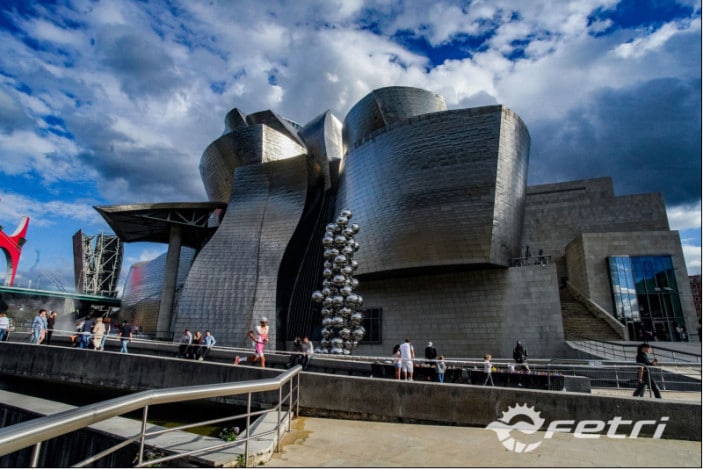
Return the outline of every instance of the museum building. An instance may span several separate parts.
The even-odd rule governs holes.
[[[123,241],[151,241],[169,244],[168,252],[157,259],[132,266],[123,292],[121,316],[158,338],[178,338],[184,329],[210,329],[220,345],[249,347],[246,331],[268,317],[272,348],[283,350],[297,336],[308,336],[320,345],[321,307],[310,296],[323,285],[324,248],[321,242],[329,225],[345,209],[361,230],[354,236],[360,247],[354,256],[366,333],[353,354],[388,355],[394,345],[410,337],[418,347],[431,340],[446,357],[477,357],[486,353],[508,358],[517,339],[528,345],[531,357],[569,356],[568,339],[635,340],[643,339],[680,340],[681,326],[693,337],[698,325],[678,231],[670,231],[662,194],[615,195],[610,177],[527,186],[530,140],[528,129],[516,113],[501,105],[448,110],[441,95],[415,88],[389,87],[373,91],[353,106],[342,122],[328,111],[302,126],[269,110],[247,115],[235,108],[226,115],[224,133],[206,148],[199,163],[208,203],[160,203],[96,208]]]

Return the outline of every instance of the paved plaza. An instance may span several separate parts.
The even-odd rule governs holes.
[[[529,436],[532,442],[542,441],[538,448],[530,452],[517,453],[503,447],[493,431],[479,428],[372,422],[300,417],[294,421],[291,432],[284,437],[281,452],[274,454],[264,467],[541,467],[701,467],[701,442],[649,438],[627,439],[615,439],[602,436],[595,439],[577,439],[572,434],[558,433],[549,439],[544,439],[544,431]]]
[[[529,436],[521,435],[525,443],[542,442],[537,448],[530,452],[517,453],[503,447],[495,432],[483,428],[376,422],[300,417],[292,423],[292,431],[285,436],[281,445],[281,452],[275,454],[262,466],[271,467],[698,467],[702,466],[702,444],[698,441],[644,438],[630,439],[618,439],[601,436],[591,439],[576,438],[573,434],[557,433],[547,440],[544,432],[537,432]],[[701,402],[701,392],[665,392],[662,399],[668,400]],[[594,389],[593,394],[619,396],[632,396],[632,390]]]

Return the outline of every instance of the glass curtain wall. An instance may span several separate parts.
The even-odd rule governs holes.
[[[627,326],[632,339],[641,340],[681,341],[686,339],[685,326],[678,290],[674,274],[673,264],[670,256],[612,256],[607,259],[614,305],[617,318]]]

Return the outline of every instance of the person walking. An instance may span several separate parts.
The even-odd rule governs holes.
[[[432,364],[437,357],[437,352],[435,347],[434,346],[432,341],[429,341],[424,351],[425,359],[429,360],[429,365],[433,365]]]
[[[314,353],[314,346],[307,336],[303,338],[302,346],[302,350],[303,354],[301,363],[303,370],[307,370],[309,366],[311,360]]]
[[[528,355],[526,347],[518,340],[515,347],[513,351],[513,357],[515,361],[519,364],[520,368],[528,372],[529,372],[529,367],[527,363],[527,359]]]
[[[132,329],[130,325],[129,325],[127,321],[123,321],[119,331],[119,335],[121,343],[121,348],[120,352],[124,353],[128,353],[128,344],[132,339]]]
[[[203,339],[203,345],[200,356],[198,359],[199,361],[203,361],[207,356],[210,352],[212,348],[216,343],[216,339],[212,335],[210,330],[206,330],[205,335]]]
[[[403,375],[404,380],[409,381],[413,381],[414,366],[414,362],[415,356],[414,349],[409,338],[406,338],[404,343],[400,345],[401,368]]]
[[[9,335],[10,329],[10,323],[9,319],[4,311],[3,313],[0,313],[0,342],[5,341]]]
[[[34,318],[32,324],[32,334],[30,340],[31,344],[40,344],[44,340],[47,329],[46,310],[41,308],[38,313]]]
[[[111,332],[111,322],[109,318],[105,318],[103,321],[104,325],[104,333],[101,340],[99,347],[99,350],[104,351],[104,347],[108,336]]]
[[[53,333],[55,325],[57,314],[55,311],[51,311],[47,318],[47,328],[46,339],[45,343],[49,345],[51,344],[51,340]]]
[[[650,366],[656,365],[658,361],[654,355],[652,346],[647,343],[643,343],[638,346],[638,351],[636,361],[640,366],[638,369],[638,385],[633,395],[636,397],[643,397],[645,389],[648,386],[656,398],[661,399],[661,393],[659,388],[651,375]]]
[[[104,322],[102,318],[98,317],[95,321],[92,330],[92,339],[93,349],[100,351],[101,345],[105,336],[105,327]]]
[[[494,385],[492,377],[492,362],[491,364],[492,355],[488,354],[487,353],[484,357],[484,371],[486,375],[486,377],[484,381],[484,386],[488,384],[489,381],[491,386],[495,386]]]
[[[447,369],[447,365],[445,361],[444,362],[444,357],[445,356],[441,355],[437,358],[435,365],[436,370],[437,378],[440,383],[444,382],[445,373]]]

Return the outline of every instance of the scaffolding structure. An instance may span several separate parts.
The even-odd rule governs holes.
[[[123,246],[121,240],[115,235],[109,235],[102,233],[90,236],[79,230],[73,235],[74,267],[75,282],[77,292],[85,294],[108,297],[117,297],[117,285],[120,273],[123,255]]]

